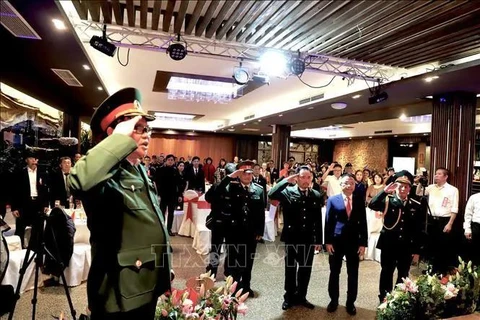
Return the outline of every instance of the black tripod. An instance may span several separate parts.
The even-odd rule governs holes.
[[[72,317],[72,319],[76,320],[76,312],[73,305],[63,270],[64,270],[64,264],[60,258],[60,254],[54,232],[50,224],[46,223],[46,215],[42,213],[32,225],[31,234],[31,238],[20,270],[20,274],[15,293],[13,304],[8,320],[12,320],[17,302],[20,298],[20,292],[23,279],[26,271],[31,262],[35,259],[35,280],[33,297],[31,301],[32,305],[32,320],[35,320],[37,299],[39,272],[40,268],[44,266],[44,256],[47,255],[60,267],[62,283],[66,294]],[[55,255],[46,248],[45,243],[45,232],[51,232],[53,240]]]

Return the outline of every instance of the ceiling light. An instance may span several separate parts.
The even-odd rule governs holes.
[[[367,137],[370,139],[372,139],[372,136]]]
[[[84,64],[83,67],[85,70],[90,70],[90,67],[88,65]]]
[[[236,130],[232,128],[230,128],[229,127],[228,131],[232,132]]]
[[[477,94],[476,97],[479,98],[480,96],[480,94]]]
[[[248,83],[250,77],[247,69],[241,67],[241,64],[240,67],[235,68],[234,71],[233,76],[232,76],[236,83],[240,85],[244,85]]]
[[[299,58],[294,58],[290,63],[290,70],[293,74],[298,76],[302,75],[305,70],[305,61]]]
[[[405,114],[401,114],[399,118],[401,121],[405,121],[407,118]]]
[[[246,126],[245,122],[244,124],[243,122],[243,126]]]
[[[161,118],[161,120],[173,120],[180,121],[178,120],[185,121],[190,121],[195,119],[196,115],[188,114],[173,113],[159,112],[155,112],[154,114],[156,118]]]
[[[437,79],[440,77],[436,76],[431,76],[433,77],[428,77],[424,79],[426,82],[430,82],[435,79]]]
[[[96,88],[100,91],[103,91],[103,88],[99,86],[99,87]]]
[[[313,110],[315,108],[313,106],[308,108],[309,110]]]
[[[62,20],[56,19],[52,19],[52,23],[53,22],[55,27],[59,30],[65,30],[66,28],[65,24]]]
[[[263,120],[261,119],[256,120],[259,122],[260,122]]]
[[[109,43],[108,40],[106,36],[106,25],[104,25],[102,37],[97,36],[93,36],[90,41],[90,45],[97,50],[109,56],[113,57],[115,53],[117,48],[113,43]]]
[[[351,97],[354,99],[357,99],[361,97],[362,96],[358,94]]]
[[[177,42],[173,43],[170,44],[166,51],[169,55],[171,59],[177,61],[181,60],[185,58],[187,54],[186,41],[184,44],[179,41],[181,41],[180,34],[178,34],[177,37]]]
[[[284,114],[280,114],[279,117],[282,117],[283,115]]]
[[[394,137],[398,137],[398,135],[394,135]]]
[[[429,99],[433,99],[433,96],[429,95],[431,96],[427,96],[424,98]]]
[[[352,137],[349,137],[349,140],[352,140]]]
[[[278,76],[285,75],[287,64],[287,60],[286,56],[282,53],[278,51],[274,51],[270,50],[265,52],[260,58],[260,68],[262,72],[268,75],[274,76]]]
[[[342,102],[336,102],[338,103],[333,103],[332,102],[331,107],[336,110],[341,110],[346,108],[347,106],[347,104]]]

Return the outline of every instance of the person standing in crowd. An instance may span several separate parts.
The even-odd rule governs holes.
[[[379,173],[375,173],[373,177],[373,179],[374,183],[368,187],[366,194],[366,203],[369,204],[372,199],[379,193],[384,189],[383,178]]]
[[[220,183],[226,175],[225,171],[226,161],[223,157],[222,159],[220,159],[219,163],[215,171],[214,176],[214,183],[215,185]]]
[[[361,170],[356,170],[355,175],[355,181],[356,183],[354,193],[361,197],[365,200],[366,198],[366,192],[367,188],[363,181],[363,171]]]
[[[80,158],[82,157],[82,154],[80,153],[75,153],[74,158],[74,162],[73,164],[77,163]]]
[[[468,199],[465,211],[463,229],[464,227],[464,234],[466,238],[469,242],[469,257],[472,262],[475,266],[480,266],[480,204],[480,193],[476,193],[478,194],[474,194]]]
[[[96,146],[88,151],[87,155],[77,162],[68,178],[71,191],[82,200],[88,218],[87,223],[91,234],[92,260],[87,282],[88,307],[91,311],[91,319],[153,319],[158,298],[162,294],[170,290],[173,275],[170,268],[170,247],[168,235],[153,184],[148,178],[144,168],[137,159],[144,157],[148,149],[151,131],[146,122],[156,118],[143,111],[140,105],[140,92],[133,88],[126,88],[119,91],[108,98],[97,108],[92,117],[91,128]]]
[[[203,170],[205,178],[205,181],[211,184],[215,183],[214,182],[215,167],[212,162],[213,162],[212,158],[208,157],[205,161],[205,165],[203,166]]]
[[[356,315],[356,308],[354,304],[357,297],[358,287],[358,278],[359,258],[364,255],[368,240],[365,204],[364,199],[353,194],[355,187],[355,180],[353,175],[349,174],[345,174],[340,179],[340,185],[342,189],[342,193],[328,198],[327,204],[326,215],[325,237],[326,249],[329,255],[330,274],[328,287],[329,295],[331,300],[327,307],[327,312],[332,312],[337,311],[339,295],[339,279],[340,273],[344,256],[346,260],[348,279],[348,285],[346,306],[347,314]]]
[[[381,249],[381,268],[379,287],[379,296],[380,304],[385,298],[387,293],[391,292],[393,288],[393,276],[396,267],[397,270],[397,284],[402,282],[402,278],[407,278],[409,275],[410,266],[412,262],[418,262],[421,247],[422,227],[422,222],[425,216],[420,202],[409,198],[410,190],[413,182],[413,178],[410,173],[404,171],[397,174],[395,182],[388,185],[371,200],[369,206],[371,210],[382,212],[383,225],[377,245],[377,249]]]
[[[322,177],[323,185],[324,188],[326,188],[327,197],[329,197],[340,194],[342,193],[342,189],[340,185],[340,178],[342,174],[342,166],[339,164],[333,161],[324,173]],[[332,172],[333,170],[333,175],[329,175],[331,171]]]
[[[74,203],[68,184],[68,176],[70,172],[72,165],[70,157],[61,157],[60,160],[60,170],[52,172],[50,179],[50,189],[49,193],[50,207],[54,208],[57,201],[59,205],[69,209],[70,203]]]
[[[156,169],[154,165],[152,163],[151,159],[148,155],[143,158],[143,164],[147,173],[147,175],[150,179],[154,180],[156,173]]]
[[[260,170],[260,175],[262,175],[266,180],[267,185],[271,185],[270,172],[268,170],[267,163],[265,162],[263,163],[262,164]]]
[[[207,192],[205,195],[205,200],[211,204],[211,209],[210,214],[206,217],[207,226],[211,231],[211,242],[210,261],[205,271],[212,271],[212,274],[217,274],[219,265],[222,245],[228,237],[228,233],[231,231],[229,225],[231,218],[231,213],[228,207],[228,203],[222,193],[217,197],[215,196],[217,187],[221,180],[218,184],[214,184]],[[236,165],[232,163],[224,165],[224,175],[232,174],[236,169]],[[228,265],[224,262],[224,272],[225,276],[231,275],[228,269]]]
[[[177,171],[175,185],[176,183],[177,199],[177,208],[180,207],[183,211],[183,197],[184,193],[186,190],[187,182],[185,172],[185,165],[183,161],[179,161],[177,165]]]
[[[187,183],[187,188],[193,190],[203,193],[205,193],[205,176],[203,171],[200,165],[200,159],[198,156],[194,156],[191,162],[191,165],[185,170],[188,184]]]
[[[275,162],[272,160],[270,160],[269,163],[268,170],[270,174],[270,183],[273,185],[279,178],[279,173],[278,169],[275,165]]]
[[[25,233],[25,228],[35,223],[40,216],[48,211],[49,202],[47,180],[46,176],[38,171],[38,158],[31,152],[26,151],[25,161],[27,166],[14,175],[13,183],[15,192],[12,192],[11,199],[11,211],[16,218],[16,224],[15,235],[20,237],[22,247],[25,247],[24,239]]]
[[[178,203],[178,196],[176,181],[177,170],[174,166],[174,154],[168,154],[165,158],[164,165],[158,168],[154,179],[156,184],[158,194],[160,197],[160,211],[164,214],[164,219],[167,219],[167,230],[170,236],[174,236],[175,235],[172,231],[174,212],[176,207]],[[168,209],[168,216],[165,215]]]
[[[354,172],[354,171],[352,163],[349,162],[345,165],[344,170],[344,174],[352,174],[353,176]]]
[[[288,161],[285,161],[283,164],[283,168],[284,169],[280,170],[279,177],[287,178],[289,176],[290,164]]]
[[[430,262],[432,266],[432,272],[437,273],[445,274],[457,264],[457,256],[456,242],[452,230],[454,221],[458,212],[459,193],[457,188],[451,185],[447,182],[449,175],[449,169],[440,167],[435,170],[434,183],[425,188],[425,195],[428,196],[428,204],[431,211],[431,216],[429,216],[429,227],[428,234],[429,234],[427,254],[430,258]],[[419,196],[423,194],[423,188],[422,184],[418,184],[416,192]]]
[[[266,207],[268,206],[267,191],[267,182],[265,178],[261,175],[260,174],[261,168],[259,164],[255,164],[253,168],[253,182],[261,186],[263,190],[264,194],[264,199]]]
[[[243,287],[243,292],[248,292],[250,297],[254,297],[254,293],[251,287],[251,276],[257,243],[263,237],[265,224],[265,206],[263,192],[262,188],[258,185],[252,183],[253,162],[249,161],[240,162],[236,167],[236,171],[226,176],[222,181],[215,189],[212,196],[217,201],[225,201],[225,212],[231,215],[231,220],[228,227],[229,231],[227,235],[227,267],[233,279],[239,283],[238,289]]]
[[[279,201],[283,207],[284,227],[281,237],[281,241],[285,242],[285,282],[284,287],[285,291],[282,309],[286,310],[297,304],[313,309],[315,306],[306,299],[307,291],[311,274],[314,251],[321,249],[322,237],[322,218],[321,209],[323,202],[323,194],[316,191],[311,188],[312,178],[312,172],[308,166],[299,167],[298,173],[282,180],[271,189],[268,195],[270,199]],[[289,184],[297,184],[289,187]]]

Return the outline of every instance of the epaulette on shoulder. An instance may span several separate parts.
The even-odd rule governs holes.
[[[420,205],[421,203],[418,201],[414,199],[411,199],[409,200],[416,204]]]

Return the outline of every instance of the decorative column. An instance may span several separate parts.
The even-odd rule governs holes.
[[[272,141],[272,145],[271,156],[275,163],[276,167],[280,170],[283,166],[283,162],[287,161],[289,155],[291,127],[287,125],[273,125]]]
[[[476,93],[462,92],[454,92],[434,96],[433,100],[431,144],[430,179],[432,184],[436,168],[441,167],[445,167],[450,170],[449,183],[459,189],[459,213],[463,214],[468,197],[470,194],[473,178],[473,169],[475,146],[476,97]]]

